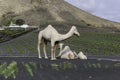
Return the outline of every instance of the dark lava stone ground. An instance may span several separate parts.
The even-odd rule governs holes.
[[[15,79],[14,79],[10,77],[6,79],[4,79],[4,77],[0,75],[0,80],[120,80],[120,61],[116,61],[102,60],[91,59],[85,60],[78,60],[80,59],[72,60],[63,60],[59,59],[52,61],[49,59],[48,60],[44,59],[39,59],[36,57],[24,57],[20,58],[20,57],[13,58],[1,57],[0,59],[0,63],[6,62],[11,63],[12,61],[16,61],[17,63],[18,68],[19,66],[19,71]],[[34,76],[30,76],[28,72],[27,72],[22,64],[23,63],[30,63],[28,62],[33,62],[37,64],[37,68],[34,72],[33,70]],[[75,67],[70,69],[65,69],[59,68],[58,70],[54,69],[51,68],[51,64],[59,64],[57,65],[64,63],[64,62],[68,62],[75,65]],[[40,68],[40,65],[42,65],[42,68]]]

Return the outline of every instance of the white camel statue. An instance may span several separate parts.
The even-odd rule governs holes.
[[[60,48],[60,52],[58,56],[60,56],[61,59],[76,59],[77,58],[77,54],[71,50],[69,46],[65,46],[63,50],[62,48],[64,44],[62,43],[60,43],[59,46]]]
[[[78,35],[79,37],[80,35],[80,34],[77,30],[75,26],[72,26],[72,27],[68,33],[63,35],[64,34],[59,34],[57,30],[50,25],[47,26],[49,27],[47,27],[43,30],[39,32],[38,39],[38,52],[39,58],[41,58],[40,49],[41,40],[44,39],[44,44],[42,45],[44,45],[43,49],[46,60],[48,58],[46,54],[46,46],[48,41],[52,42],[51,43],[51,60],[55,60],[56,58],[55,54],[56,50],[56,47],[59,41],[65,40],[72,36],[74,34]]]

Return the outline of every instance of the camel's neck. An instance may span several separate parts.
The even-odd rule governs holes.
[[[74,33],[74,29],[71,28],[69,32],[66,34],[62,35],[61,34],[59,38],[61,38],[58,40],[63,40],[67,39],[73,35]]]
[[[60,57],[62,50],[62,46],[60,46],[60,50],[59,55]]]
[[[62,44],[60,47],[60,54],[62,52],[63,48]]]

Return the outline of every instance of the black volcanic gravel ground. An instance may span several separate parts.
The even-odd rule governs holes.
[[[7,63],[11,63],[12,61],[16,61],[17,63],[18,68],[19,66],[19,71],[17,75],[16,79],[11,78],[5,79],[2,77],[4,76],[0,76],[0,80],[116,80],[120,80],[120,61],[116,61],[102,60],[91,59],[85,60],[78,60],[80,59],[72,60],[63,60],[59,59],[52,61],[49,59],[45,60],[47,59],[39,59],[36,57],[8,57],[10,58],[6,57],[1,57],[0,59],[0,63],[7,62]],[[68,62],[73,64],[76,65],[76,68],[68,69],[64,70],[66,69],[62,69],[56,70],[52,69],[50,65],[53,64],[60,64],[65,62]],[[37,68],[34,72],[33,70],[34,75],[33,77],[28,74],[28,72],[27,72],[22,64],[23,63],[30,63],[28,62],[33,62],[37,64]],[[96,64],[100,64],[101,66],[102,67],[89,66],[89,64],[93,64],[92,65]],[[43,67],[41,70],[40,65],[44,66]],[[87,65],[87,69],[85,66],[83,65]],[[116,66],[114,65],[119,64]]]

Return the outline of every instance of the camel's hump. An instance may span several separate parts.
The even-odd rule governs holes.
[[[57,31],[56,30],[50,23],[46,28],[46,29],[51,30]]]
[[[46,27],[49,28],[55,28],[50,24]]]

